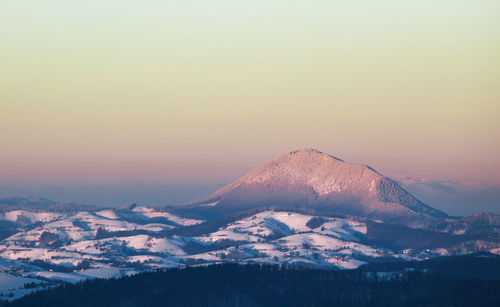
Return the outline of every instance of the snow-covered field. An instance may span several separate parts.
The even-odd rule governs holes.
[[[38,212],[23,210],[15,210],[1,213],[0,220],[16,223],[18,231],[0,241],[0,298],[12,299],[43,287],[52,286],[62,282],[74,283],[89,278],[106,278],[124,276],[147,270],[160,268],[183,267],[187,265],[226,262],[304,265],[329,268],[352,269],[366,263],[367,259],[381,257],[392,257],[404,259],[419,259],[448,254],[446,249],[428,250],[417,252],[411,250],[395,251],[368,244],[366,240],[367,226],[363,221],[345,218],[319,217],[293,212],[266,210],[222,225],[210,232],[189,237],[177,235],[171,231],[181,227],[196,227],[202,220],[184,218],[168,212],[158,211],[152,208],[137,206],[129,209],[105,209],[95,212],[82,211],[70,213]],[[500,253],[498,247],[491,252]]]

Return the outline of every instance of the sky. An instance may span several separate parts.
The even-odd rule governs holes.
[[[175,183],[220,184],[230,182],[270,159],[297,148],[312,147],[351,162],[368,164],[386,175],[411,176],[441,180],[500,182],[500,1],[355,1],[237,1],[105,1],[31,1],[2,1],[0,16],[0,186],[155,184]]]

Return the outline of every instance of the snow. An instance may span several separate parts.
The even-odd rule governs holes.
[[[285,237],[278,240],[281,246],[284,246],[291,250],[300,249],[324,250],[329,251],[327,250],[335,251],[341,254],[352,255],[352,254],[365,256],[376,257],[381,256],[384,252],[365,245],[354,242],[344,241],[328,236],[313,233],[311,234],[297,234]]]
[[[265,211],[249,217],[235,222],[227,228],[236,232],[245,233],[256,235],[261,237],[265,237],[270,236],[274,234],[289,234],[293,233],[291,229],[285,223],[281,222],[274,217],[276,217],[275,212],[271,211]]]
[[[302,232],[312,230],[305,224],[313,217],[311,216],[294,213],[286,212],[273,212],[272,215],[273,218],[285,224],[291,229],[292,229],[297,232]]]
[[[449,251],[447,249],[443,248],[439,248],[431,250],[432,253],[440,256],[447,256],[449,255]]]
[[[109,219],[118,219],[118,217],[114,211],[110,209],[106,210],[102,210],[95,213],[98,215]]]
[[[20,215],[40,222],[0,241],[0,272],[0,294],[1,290],[1,277],[5,278],[5,284],[19,285],[23,280],[34,280],[44,278],[54,281],[76,282],[89,278],[107,278],[135,274],[139,269],[144,270],[185,266],[194,262],[199,265],[232,261],[240,263],[279,263],[287,265],[305,265],[345,269],[352,269],[364,264],[367,257],[392,257],[406,260],[427,258],[450,254],[448,250],[439,248],[425,251],[407,250],[397,254],[389,250],[363,244],[367,231],[366,223],[354,218],[342,218],[312,215],[269,209],[232,222],[213,231],[193,237],[164,236],[162,230],[201,223],[201,220],[187,219],[146,207],[137,206],[128,212],[105,209],[95,212],[78,212],[62,215],[38,212],[31,215],[22,210],[15,210],[5,213],[4,217],[15,219]],[[40,243],[40,237],[44,231],[59,236],[61,247],[48,247]],[[74,270],[66,273],[52,271],[35,265],[34,260],[41,260],[48,264],[63,266]],[[203,253],[187,254],[185,246],[189,241],[214,249]],[[96,234],[99,228],[118,233],[111,237],[96,239]],[[321,218],[321,225],[313,228],[306,225],[314,217]],[[176,224],[170,225],[149,221],[159,216]],[[23,289],[15,289],[15,297],[29,293]],[[85,269],[76,269],[80,264],[86,264]],[[500,255],[500,248],[490,250]],[[18,271],[26,275],[20,278]],[[230,245],[219,245],[224,241]],[[113,263],[116,267],[111,267],[108,263]]]
[[[63,215],[60,214],[48,212],[32,212],[24,210],[12,210],[14,211],[9,211],[4,214],[3,219],[6,220],[16,222],[19,218],[21,216],[27,218],[31,223],[38,222],[48,222],[59,218]]]
[[[95,268],[79,271],[78,274],[79,275],[90,278],[107,278],[118,277],[123,276],[122,271],[122,269],[109,267],[104,267],[106,268]]]
[[[47,279],[63,281],[71,283],[76,283],[85,279],[87,279],[83,276],[82,276],[74,274],[59,272],[41,271],[35,273],[35,276],[40,277],[47,278]]]
[[[212,203],[208,203],[201,206],[208,207],[212,207],[216,206],[218,202],[210,202]]]
[[[25,259],[38,260],[51,261],[55,263],[60,263],[65,261],[63,259],[69,260],[68,259],[76,260],[79,258],[79,254],[76,253],[50,249],[44,248],[19,248],[15,249],[13,248],[2,251],[0,254],[1,257],[9,259]]]
[[[500,248],[493,248],[495,249],[491,249],[490,252],[490,253],[500,255]]]
[[[186,226],[194,225],[204,222],[201,220],[191,219],[185,218],[181,218],[172,214],[168,212],[164,212],[156,211],[152,208],[137,206],[132,211],[140,213],[145,216],[149,218],[162,217],[167,219],[179,225]]]
[[[150,267],[154,269],[161,268],[163,269],[168,268],[177,268],[185,266],[177,261],[170,260],[166,258],[162,257],[155,256],[149,255],[141,255],[139,256],[131,256],[128,258],[129,262],[134,263],[138,262],[141,263],[145,264],[145,263]]]
[[[142,251],[146,252],[168,254],[176,255],[180,256],[185,254],[178,241],[165,238],[156,238],[145,235],[137,235],[135,236],[113,238],[109,238],[97,240],[91,240],[78,242],[64,247],[65,250],[72,251],[76,251],[88,255],[100,255],[109,252],[109,248],[115,249],[117,248],[121,249],[124,246],[128,248],[131,248],[138,252]]]
[[[388,177],[385,177],[367,165],[348,163],[325,153],[312,149],[301,149],[280,156],[248,173],[244,176],[220,189],[214,193],[191,204],[201,206],[217,202],[216,206],[247,206],[250,198],[258,207],[268,202],[271,207],[277,202],[282,207],[297,207],[297,202],[301,203],[300,207],[306,209],[312,207],[321,206],[324,212],[348,215],[361,215],[369,217],[392,220],[396,218],[410,218],[414,219],[413,223],[417,223],[422,219],[433,217],[447,217],[444,213],[424,205]],[[426,216],[416,216],[421,212]]]
[[[178,242],[164,238],[153,238],[146,235],[136,235],[138,236],[125,237],[114,239],[119,242],[124,242],[127,247],[133,248],[137,251],[144,250],[155,253],[167,253],[175,255],[183,255],[185,254],[181,247],[175,243]]]
[[[192,259],[210,261],[220,261],[221,259],[222,258],[215,253],[217,252],[205,252],[207,253],[203,253],[192,255],[186,256],[185,259]]]
[[[70,245],[64,246],[62,249],[69,251],[73,251],[83,253],[90,255],[96,255],[102,253],[102,251],[97,247],[102,240],[85,240],[87,241],[82,241],[74,243]]]
[[[166,229],[172,229],[176,227],[174,226],[157,223],[149,223],[151,224],[147,224],[138,226],[138,229],[141,229],[154,232],[158,232],[163,230]]]
[[[366,264],[366,262],[353,258],[347,258],[347,259],[336,257],[334,257],[326,260],[332,264],[341,269],[354,269],[364,264]]]
[[[0,291],[8,290],[17,289],[24,286],[24,284],[33,282],[38,284],[42,281],[34,279],[16,276],[9,274],[1,272],[0,273]]]
[[[239,233],[251,234],[262,237],[266,237],[275,234],[279,234],[288,235],[293,233],[318,232],[341,239],[348,240],[359,241],[358,235],[366,234],[367,229],[365,224],[353,220],[334,218],[326,218],[326,222],[318,229],[312,229],[305,225],[315,216],[306,215],[290,212],[277,212],[268,210],[236,222],[226,228]]]
[[[291,187],[310,187],[315,192],[316,196],[322,197],[332,194],[349,192],[358,194],[361,193],[368,193],[374,182],[381,179],[383,176],[365,165],[347,163],[337,158],[313,149],[302,149],[282,155],[258,168],[243,177],[235,182],[219,190],[212,196],[221,196],[237,187],[258,186],[263,183],[268,184],[271,190],[278,191],[287,191]],[[299,191],[295,190],[296,194],[308,194],[311,192]]]
[[[167,253],[178,256],[181,256],[186,254],[178,243],[177,241],[171,240],[164,238],[155,238],[151,239],[151,245],[150,250],[151,252],[160,253]]]
[[[212,243],[217,242],[223,240],[242,241],[251,242],[256,242],[261,238],[253,235],[251,235],[239,233],[229,230],[221,230],[210,234],[198,237],[194,237],[194,239],[196,239],[202,242],[210,242]]]
[[[211,262],[222,261],[236,257],[240,261],[251,261],[265,263],[274,263],[281,260],[285,263],[304,262],[313,262],[320,266],[329,265],[340,267],[352,267],[358,263],[352,257],[363,256],[377,257],[386,252],[359,243],[359,237],[366,233],[366,224],[354,220],[323,217],[325,222],[319,227],[312,229],[306,225],[314,216],[292,212],[267,210],[233,222],[213,232],[191,238],[172,237],[167,238],[144,234],[95,239],[97,229],[102,228],[108,231],[120,231],[147,230],[153,234],[175,226],[156,223],[135,223],[130,220],[121,220],[120,215],[129,218],[134,215],[118,214],[113,210],[105,209],[95,213],[81,212],[55,219],[50,219],[42,226],[16,234],[4,240],[0,246],[0,256],[5,259],[20,260],[24,259],[39,260],[68,267],[79,265],[84,260],[94,263],[92,269],[101,269],[98,264],[103,260],[115,257],[129,263],[140,262],[152,268],[177,267],[186,259],[194,259]],[[185,243],[193,240],[201,244],[212,244],[227,240],[239,242],[239,246],[192,255],[187,255],[183,248]],[[150,208],[138,206],[133,208],[133,212],[146,218],[163,217],[180,224],[191,225],[202,221],[179,218],[167,212],[160,212]],[[63,240],[67,240],[60,249],[42,247],[37,243],[44,230],[56,234]],[[134,255],[123,257],[123,253],[132,251]],[[312,259],[314,253],[321,254],[320,259]],[[279,238],[271,241],[270,236]],[[62,277],[55,274],[53,278]]]

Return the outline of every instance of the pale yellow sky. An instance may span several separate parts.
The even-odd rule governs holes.
[[[369,164],[385,174],[408,175],[444,179],[500,180],[500,1],[490,1],[271,1],[61,1],[4,1],[0,15],[0,183],[133,182],[231,180],[275,156],[295,148],[314,147],[349,161]]]

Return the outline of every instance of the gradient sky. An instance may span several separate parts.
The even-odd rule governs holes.
[[[0,14],[0,184],[36,184],[166,182],[227,182],[270,159],[295,148],[314,147],[351,162],[367,163],[385,174],[407,175],[438,179],[500,181],[500,1],[290,1],[104,1],[38,1],[2,1]]]

